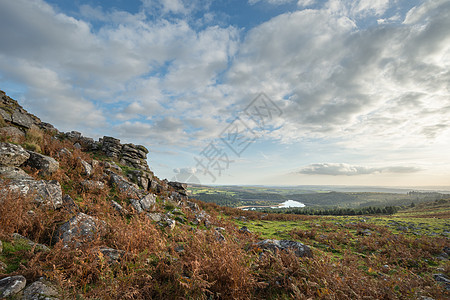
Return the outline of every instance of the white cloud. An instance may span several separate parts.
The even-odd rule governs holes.
[[[299,170],[298,173],[310,175],[323,175],[342,176],[340,175],[348,176],[365,175],[378,173],[382,172],[393,173],[413,173],[418,172],[422,169],[415,167],[401,166],[379,167],[369,167],[363,166],[353,165],[342,163],[316,163],[304,167]]]
[[[316,2],[316,0],[298,0],[297,5],[299,7],[306,7],[314,5]]]
[[[248,0],[248,3],[251,5],[253,5],[257,3],[264,2],[273,5],[280,5],[293,2],[295,0]]]

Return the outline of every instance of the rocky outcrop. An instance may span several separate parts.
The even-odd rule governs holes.
[[[13,180],[33,180],[33,178],[26,173],[26,172],[21,169],[17,167],[7,166],[0,166],[0,177]]]
[[[121,157],[120,162],[127,166],[145,171],[150,171],[146,161],[148,152],[149,152],[144,146],[140,145],[128,144],[124,144],[121,149]]]
[[[107,136],[104,136],[103,138],[99,140],[99,142],[102,146],[101,148],[102,150],[107,156],[117,160],[119,160],[121,155],[122,146],[119,139]]]
[[[121,176],[112,172],[110,172],[110,181],[111,185],[117,188],[120,192],[124,193],[129,197],[133,199],[139,199],[144,195],[144,191],[138,189],[140,188],[135,184],[130,182]]]
[[[35,125],[39,127],[42,123],[40,119],[24,110],[16,101],[9,97],[2,91],[0,91],[0,114],[3,118],[6,121],[21,127],[28,129]]]
[[[291,251],[298,257],[312,257],[312,253],[311,249],[307,246],[299,242],[288,240],[284,240],[266,239],[255,244],[256,247],[265,250],[269,250],[276,253],[278,251]]]
[[[26,113],[21,110],[15,110],[12,115],[12,123],[28,129],[31,128],[34,123],[34,120]]]
[[[62,225],[60,227],[57,232],[56,237],[56,241],[61,241],[66,246],[73,244],[77,247],[81,245],[82,242],[94,239],[97,235],[101,236],[105,234],[107,228],[106,223],[94,217],[87,215],[83,213],[78,213],[78,214]]]
[[[30,155],[28,160],[26,161],[26,165],[27,165],[38,170],[41,175],[49,175],[54,173],[55,172],[59,169],[59,164],[54,158],[44,155],[31,151],[27,151]]]
[[[26,179],[22,180],[14,180],[9,182],[8,185],[9,190],[16,192],[20,192],[23,196],[32,195],[35,201],[40,204],[49,205],[56,209],[61,207],[63,203],[62,198],[62,193],[61,186],[58,181],[53,180],[49,181],[43,180],[31,180]]]
[[[52,284],[42,279],[39,280],[31,284],[24,289],[23,294],[22,300],[55,300],[59,299],[59,294],[57,290]]]
[[[187,184],[178,182],[170,181],[172,182],[168,182],[168,185],[175,189],[175,191],[184,196],[187,196]]]
[[[11,276],[0,280],[0,299],[8,298],[12,297],[17,294],[24,289],[26,285],[26,280],[24,276],[19,275],[17,276]]]
[[[20,146],[8,143],[6,143],[0,142],[0,166],[13,166],[17,167],[21,165],[25,162],[30,158],[30,154]]]

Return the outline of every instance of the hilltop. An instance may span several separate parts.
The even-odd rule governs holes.
[[[118,139],[106,136],[96,141],[75,131],[63,132],[26,111],[15,101],[0,90],[0,298],[13,299],[133,299],[388,299],[446,299],[449,295],[449,200],[426,203],[391,216],[331,217],[261,213],[225,207],[188,198],[187,184],[159,179],[147,163],[148,149],[141,145],[124,144]]]

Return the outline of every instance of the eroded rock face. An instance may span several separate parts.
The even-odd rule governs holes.
[[[297,257],[312,257],[312,253],[311,249],[307,246],[299,242],[288,240],[283,240],[267,239],[260,242],[256,243],[256,246],[262,249],[270,250],[270,251],[274,252],[282,250],[285,251],[293,251]]]
[[[21,165],[30,158],[30,154],[20,146],[8,143],[6,143],[0,142],[0,166],[12,166],[17,167]]]
[[[11,297],[15,295],[25,288],[26,284],[26,280],[24,276],[19,275],[17,276],[11,276],[0,280],[0,299]]]
[[[32,151],[27,151],[30,155],[29,159],[27,160],[26,164],[31,167],[39,170],[41,175],[47,175],[51,174],[55,172],[59,169],[59,164],[56,160],[51,157],[37,153]]]
[[[74,243],[75,247],[78,247],[82,242],[94,239],[95,236],[98,235],[102,236],[106,231],[106,223],[94,217],[87,215],[83,213],[78,213],[78,214],[59,227],[56,237],[57,241],[61,240],[66,247]]]
[[[56,209],[61,207],[63,203],[62,198],[62,191],[61,186],[58,181],[54,180],[49,181],[43,180],[38,181],[34,180],[22,179],[24,180],[14,180],[8,183],[8,188],[12,191],[19,192],[25,196],[30,195],[34,195],[34,200],[38,203],[52,206]]]
[[[102,142],[102,151],[109,157],[111,157],[115,159],[120,159],[120,157],[122,146],[119,139],[114,138],[112,137],[104,136],[100,141],[101,144]]]

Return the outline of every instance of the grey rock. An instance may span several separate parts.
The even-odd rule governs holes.
[[[72,213],[77,212],[79,212],[79,208],[77,204],[74,201],[69,195],[64,195],[62,199],[62,207],[66,209],[68,211]]]
[[[121,176],[111,172],[110,175],[110,181],[112,185],[117,187],[119,191],[134,199],[140,199],[143,195],[144,192],[139,190],[139,189],[136,184],[134,184],[130,182]]]
[[[129,215],[129,214],[128,210],[127,210],[120,205],[120,204],[113,200],[111,200],[111,204],[115,210],[119,212],[122,216]]]
[[[94,217],[87,215],[83,213],[78,213],[78,214],[62,225],[58,229],[56,237],[56,241],[61,241],[65,246],[69,246],[73,242],[75,242],[75,247],[79,246],[81,242],[91,240],[97,235],[102,236],[105,232],[107,227],[106,223]]]
[[[35,251],[40,251],[47,252],[51,250],[45,245],[34,242],[31,240],[17,233],[13,233],[12,236],[13,240],[16,242],[30,246],[30,247],[35,249]]]
[[[26,128],[31,128],[34,123],[33,119],[27,114],[21,112],[17,110],[12,114],[12,123]]]
[[[156,195],[151,193],[150,193],[145,196],[139,201],[141,206],[144,211],[149,211],[155,205],[156,201]]]
[[[287,251],[293,251],[297,257],[312,257],[312,253],[311,249],[307,246],[299,242],[288,240],[283,240],[267,239],[257,243],[256,244],[257,247],[275,252],[280,250]]]
[[[438,274],[433,274],[434,279],[438,282],[442,283],[447,291],[450,291],[450,279],[444,274],[440,273]]]
[[[166,218],[167,227],[171,230],[173,230],[174,229],[176,225],[176,221],[170,218]]]
[[[71,158],[73,157],[73,154],[70,152],[71,151],[65,148],[63,148],[58,152],[57,156],[60,158],[64,157]]]
[[[76,140],[75,141],[81,138],[82,136],[83,135],[79,132],[75,131],[73,131],[65,133],[65,135],[68,139],[72,140]]]
[[[81,182],[82,187],[87,190],[90,191],[99,191],[104,189],[105,188],[105,184],[104,183],[100,181],[89,180],[85,180]]]
[[[93,168],[92,167],[90,164],[80,158],[80,160],[83,170],[83,175],[85,175],[90,176],[92,173]]]
[[[113,162],[105,162],[103,163],[105,168],[105,169],[114,170],[121,172],[121,168],[116,164]]]
[[[251,231],[246,227],[248,226],[243,226],[243,227],[239,229],[239,232],[247,234],[251,234]]]
[[[22,300],[55,300],[59,299],[59,295],[55,287],[50,283],[42,279],[39,280],[26,287],[24,291],[23,290],[23,295]]]
[[[6,272],[7,266],[4,262],[0,261],[0,272]]]
[[[168,185],[172,187],[179,193],[182,195],[187,196],[187,184],[178,182],[170,181],[172,182],[168,182]]]
[[[224,242],[226,240],[222,233],[216,230],[214,232],[214,236],[216,240],[216,241],[220,242]]]
[[[16,275],[18,276],[12,276],[4,278],[0,280],[0,297],[1,299],[14,296],[15,295],[24,289],[26,285],[26,278],[20,275]]]
[[[152,221],[156,222],[160,222],[162,219],[162,214],[158,213],[148,213],[146,214]]]
[[[195,211],[199,211],[200,209],[197,203],[189,201],[186,201],[186,205],[192,210]]]
[[[17,167],[21,165],[30,158],[30,154],[20,146],[8,143],[6,143],[0,142],[0,166],[15,166]]]
[[[9,182],[8,186],[9,190],[19,192],[23,195],[34,195],[34,200],[38,203],[48,205],[52,205],[56,209],[62,207],[62,191],[59,182],[52,180],[51,181],[41,180],[37,181],[33,180],[15,180]]]
[[[143,211],[140,201],[135,199],[130,199],[130,202],[132,206],[136,211],[136,213],[140,214],[140,213],[144,212]]]
[[[121,250],[119,250],[107,247],[101,247],[98,249],[98,253],[101,253],[102,256],[106,258],[107,263],[111,264],[114,263],[118,262],[123,256],[125,253],[125,251]]]
[[[51,157],[37,153],[32,151],[27,152],[31,155],[30,156],[26,163],[29,166],[36,169],[40,170],[40,172],[39,173],[43,175],[47,175],[51,174],[55,172],[59,169],[59,164],[56,160]]]
[[[7,179],[16,180],[33,180],[33,177],[29,176],[26,172],[21,169],[17,167],[7,166],[0,166],[0,176]]]
[[[12,122],[12,118],[11,114],[0,108],[0,115],[5,121]]]
[[[5,137],[9,138],[11,142],[19,142],[25,137],[25,133],[21,130],[19,128],[12,126],[8,126],[10,127],[6,127],[0,128],[0,135]]]

